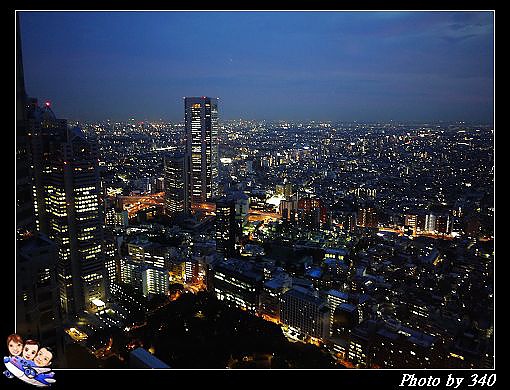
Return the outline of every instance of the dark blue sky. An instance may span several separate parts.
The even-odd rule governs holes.
[[[489,12],[21,12],[21,23],[25,80],[28,95],[50,101],[58,117],[83,120],[115,119],[148,119],[183,120],[183,96],[209,96],[220,97],[220,118],[369,121],[386,120],[458,120],[491,122],[493,114],[493,14]]]

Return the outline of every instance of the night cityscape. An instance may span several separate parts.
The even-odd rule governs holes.
[[[16,333],[52,348],[54,368],[285,369],[494,369],[494,37],[493,12],[25,12],[16,12]]]

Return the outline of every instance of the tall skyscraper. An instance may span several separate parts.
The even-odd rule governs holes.
[[[21,45],[21,40],[19,22],[19,14],[17,14],[17,51],[16,74],[17,78],[16,87],[16,222],[18,238],[29,235],[35,231],[35,222],[32,198],[31,193],[30,168],[28,153],[27,95],[25,89]]]
[[[48,103],[42,109],[37,105],[37,101],[33,98],[29,115],[30,121],[31,160],[33,165],[33,181],[35,210],[38,229],[54,241],[57,247],[57,279],[59,290],[60,307],[64,317],[71,316],[83,310],[96,308],[94,302],[105,301],[105,261],[103,249],[104,241],[102,225],[103,219],[99,202],[100,186],[97,145],[86,138],[79,128],[68,129],[66,120],[56,119]]]
[[[63,351],[63,332],[59,307],[56,277],[57,249],[55,243],[48,239],[47,235],[37,232],[33,192],[33,163],[31,157],[30,138],[34,123],[30,116],[30,100],[26,95],[23,70],[19,16],[17,12],[17,46],[16,89],[17,93],[16,104],[16,228],[17,232],[16,253],[16,332],[28,338],[36,339],[43,345],[53,348],[56,353],[53,366],[62,367],[66,366]]]
[[[50,181],[52,174],[53,155],[59,153],[56,149],[58,144],[65,141],[67,130],[67,120],[57,120],[48,102],[43,107],[39,107],[37,99],[33,98],[28,98],[28,120],[30,151],[29,151],[32,170],[32,175],[33,197],[36,220],[35,219],[37,230],[45,234],[49,235],[50,229],[50,206],[48,197],[48,193],[53,191],[53,187]]]
[[[97,145],[88,141],[79,129],[69,129],[66,143],[62,144],[63,160],[58,159],[54,162],[56,167],[62,169],[55,179],[55,191],[61,202],[53,209],[53,217],[58,221],[62,216],[62,212],[66,215],[69,228],[68,234],[62,235],[62,225],[51,224],[52,232],[56,237],[62,236],[62,244],[67,244],[65,238],[69,238],[68,256],[62,255],[59,272],[61,292],[61,301],[63,308],[70,304],[72,312],[94,307],[94,300],[105,300],[105,286],[104,282],[105,274],[104,254],[102,250],[103,241],[102,218],[99,202],[100,187],[99,180]],[[73,290],[69,288],[69,281],[71,276]],[[65,212],[62,202],[65,198]],[[58,184],[62,185],[59,192]]]
[[[186,213],[190,211],[188,188],[188,161],[185,154],[181,153],[175,153],[173,154],[168,154],[164,156],[164,176],[165,198],[165,213],[170,216],[173,216],[179,213]]]
[[[214,197],[217,193],[218,185],[217,181],[218,175],[218,117],[217,98],[203,97],[185,97],[185,121],[186,143],[186,153],[189,159],[189,194],[191,206],[192,207]]]

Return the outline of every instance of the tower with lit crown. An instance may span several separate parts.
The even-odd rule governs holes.
[[[185,107],[186,154],[189,160],[189,172],[188,189],[191,208],[212,198],[217,195],[218,187],[218,117],[217,98],[203,97],[185,97]]]

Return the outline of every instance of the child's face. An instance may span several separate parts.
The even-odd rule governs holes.
[[[52,359],[52,353],[45,348],[41,348],[38,352],[35,358],[34,359],[34,363],[38,364],[37,365],[37,366],[42,367],[46,366],[50,364]]]
[[[23,348],[23,347],[22,343],[11,340],[8,345],[9,353],[13,356],[17,356],[21,355]]]
[[[35,357],[38,350],[38,346],[37,345],[33,345],[29,344],[31,345],[25,345],[23,349],[23,358],[27,360],[33,360],[34,356]]]

